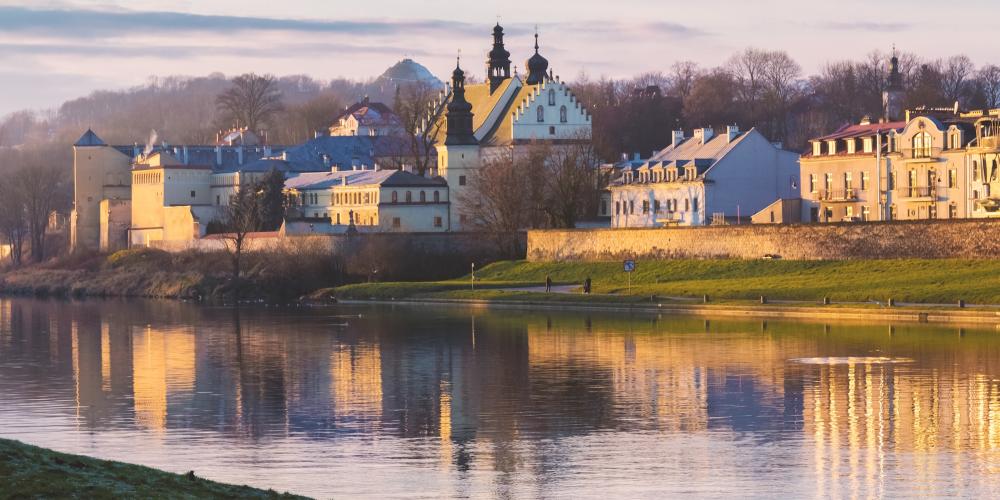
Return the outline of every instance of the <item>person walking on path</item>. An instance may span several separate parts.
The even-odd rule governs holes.
[[[551,292],[552,280],[550,275],[547,275],[545,279],[545,292],[547,293]]]
[[[586,294],[590,294],[591,292],[591,287],[592,281],[591,283],[591,279],[589,276],[585,279],[584,284],[584,293]]]

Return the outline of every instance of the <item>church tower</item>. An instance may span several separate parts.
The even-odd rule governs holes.
[[[504,32],[502,28],[498,22],[493,31],[493,49],[488,53],[487,66],[487,73],[489,81],[491,94],[501,85],[503,81],[510,78],[510,65],[511,67],[510,53],[505,49],[503,40]]]
[[[536,31],[535,36],[534,55],[529,58],[525,64],[529,74],[525,83],[528,85],[537,85],[543,83],[547,78],[547,74],[549,63],[539,52],[538,34]]]
[[[899,121],[903,119],[903,102],[904,92],[902,76],[899,70],[899,60],[894,49],[893,54],[890,60],[889,71],[887,86],[883,94],[883,103],[884,119],[889,122]]]
[[[438,159],[438,174],[447,181],[449,188],[449,230],[462,230],[467,224],[467,214],[462,210],[471,195],[469,188],[473,172],[479,167],[480,155],[479,143],[474,134],[472,106],[465,98],[465,77],[463,71],[458,63],[452,75],[452,97],[447,106],[446,119],[446,137],[443,145],[437,145]]]

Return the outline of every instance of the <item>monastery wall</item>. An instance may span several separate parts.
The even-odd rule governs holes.
[[[527,255],[529,261],[583,261],[618,260],[627,258],[652,259],[690,258],[699,259],[723,258],[758,259],[767,254],[777,255],[785,259],[809,260],[883,259],[896,258],[1000,258],[1000,221],[986,220],[940,220],[794,225],[758,225],[641,229],[542,230],[528,232]]]

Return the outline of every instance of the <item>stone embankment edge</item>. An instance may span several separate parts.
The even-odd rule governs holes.
[[[340,299],[338,303],[347,304],[448,305],[541,310],[598,311],[687,315],[704,316],[721,316],[818,320],[866,320],[897,321],[919,323],[951,323],[1000,324],[1000,311],[952,311],[909,307],[875,309],[815,307],[806,306],[788,307],[762,305],[758,307],[717,305],[707,306],[665,304],[653,305],[609,304],[596,304],[576,302],[547,302],[469,299],[437,299],[426,298],[389,300],[379,299]]]

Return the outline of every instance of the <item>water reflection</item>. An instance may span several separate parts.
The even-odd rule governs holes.
[[[801,496],[985,495],[999,485],[1000,435],[1000,342],[994,330],[905,325],[822,324],[423,308],[351,307],[317,310],[236,310],[154,302],[54,302],[0,299],[0,435],[62,450],[143,463],[181,472],[193,469],[214,479],[286,489],[318,496],[570,496],[755,495],[779,489]]]

